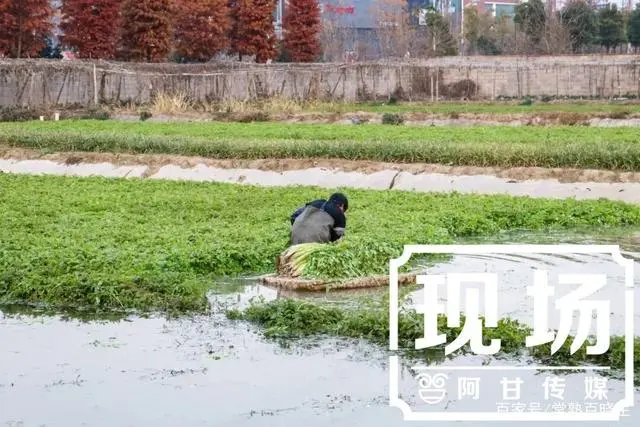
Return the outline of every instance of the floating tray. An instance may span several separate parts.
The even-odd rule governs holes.
[[[326,281],[315,279],[307,279],[277,276],[278,275],[272,275],[268,276],[262,276],[260,280],[262,284],[288,290],[319,291],[324,291],[328,289],[334,290],[338,290],[381,287],[388,286],[389,280],[389,276],[379,276],[363,277],[333,281]],[[415,284],[416,274],[398,274],[398,285]]]

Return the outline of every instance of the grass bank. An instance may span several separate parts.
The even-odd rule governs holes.
[[[193,102],[186,93],[173,94],[159,93],[150,104],[137,106],[138,108],[162,114],[176,114],[193,112],[216,113],[256,113],[279,114],[312,113],[339,113],[360,112],[383,113],[406,113],[421,112],[446,115],[455,114],[522,114],[557,113],[574,113],[589,114],[602,113],[620,115],[632,114],[640,112],[640,102],[632,100],[609,101],[597,100],[586,101],[566,100],[553,100],[531,99],[489,102],[475,101],[462,102],[458,101],[444,101],[436,102],[389,100],[385,102],[364,102],[350,103],[346,102],[300,101],[276,96],[259,100],[226,100],[210,102]]]
[[[605,115],[614,118],[620,118],[640,112],[640,103],[636,101],[591,101],[557,100],[546,102],[537,99],[507,101],[485,102],[472,101],[468,102],[446,101],[434,102],[389,100],[385,102],[360,102],[356,103],[338,102],[308,101],[304,102],[280,97],[273,97],[262,100],[224,100],[217,102],[193,102],[186,93],[171,95],[160,93],[148,105],[141,105],[136,108],[142,111],[150,111],[156,114],[210,113],[217,114],[254,114],[259,113],[272,115],[315,113],[349,113],[353,112],[384,113],[425,113],[439,115],[469,114],[474,115],[537,115],[543,113],[574,113],[588,115]]]
[[[522,101],[488,102],[457,102],[453,101],[433,102],[378,102],[351,104],[347,103],[325,103],[311,104],[302,110],[313,112],[335,112],[342,113],[362,111],[376,113],[401,113],[424,112],[447,115],[454,114],[516,114],[563,113],[604,113],[631,114],[640,113],[640,103],[636,102],[539,102],[533,101],[531,105]]]
[[[422,127],[386,125],[342,126],[327,124],[233,123],[161,123],[88,120],[80,121],[0,123],[0,143],[49,151],[72,151],[146,153],[188,155],[227,159],[232,158],[250,159],[267,158],[337,158],[349,160],[369,160],[389,162],[419,162],[466,166],[522,167],[527,166],[586,168],[631,171],[640,171],[640,144],[637,139],[637,132],[634,128],[544,127],[480,126],[474,127]]]
[[[194,102],[186,93],[171,95],[160,93],[151,102],[143,104],[84,106],[77,105],[24,107],[0,107],[0,121],[15,121],[38,120],[40,116],[51,118],[57,111],[62,119],[80,118],[85,119],[95,118],[103,119],[122,114],[198,117],[234,121],[277,120],[290,116],[338,116],[353,113],[380,114],[398,114],[448,118],[455,119],[460,116],[493,120],[524,118],[541,118],[558,119],[564,122],[572,122],[594,118],[622,119],[637,116],[640,112],[640,102],[633,100],[608,101],[600,100],[584,101],[562,100],[552,100],[548,102],[534,99],[530,101],[524,100],[485,102],[470,101],[466,102],[448,101],[432,102],[391,100],[383,102],[365,102],[351,103],[343,102],[301,101],[279,97],[256,100],[225,100],[209,102]]]
[[[444,101],[436,102],[389,100],[385,102],[360,102],[354,103],[346,102],[300,101],[276,96],[259,100],[226,100],[210,102],[193,102],[186,93],[169,94],[159,92],[150,104],[138,107],[165,114],[182,113],[196,111],[214,113],[252,113],[259,112],[280,114],[285,113],[301,113],[310,112],[325,113],[329,112],[342,113],[359,111],[377,113],[426,112],[436,114],[464,113],[469,114],[520,114],[548,112],[593,113],[626,113],[631,114],[640,112],[640,102],[632,100],[609,101],[599,100],[584,101],[568,100],[553,100],[531,99],[489,102],[477,101],[462,102],[458,101]]]
[[[243,311],[233,309],[227,311],[227,317],[234,320],[245,320],[261,326],[266,337],[274,339],[293,339],[317,335],[324,335],[351,338],[364,338],[376,344],[387,347],[389,342],[389,322],[388,299],[369,303],[369,308],[349,309],[299,300],[281,299],[267,302],[262,301],[254,302]],[[487,343],[492,339],[501,338],[501,348],[497,356],[531,356],[545,365],[574,366],[587,363],[610,367],[615,370],[624,370],[625,345],[624,337],[616,336],[611,338],[609,351],[602,355],[592,356],[586,354],[586,346],[593,342],[588,341],[573,355],[569,350],[574,337],[569,337],[560,350],[551,357],[551,343],[527,349],[525,345],[525,338],[532,333],[532,328],[512,319],[500,319],[496,328],[483,327],[483,342]],[[444,345],[419,351],[415,350],[415,340],[424,336],[424,325],[423,316],[412,309],[400,309],[398,319],[398,346],[409,358],[425,358],[432,363],[444,360]],[[446,344],[450,343],[461,334],[462,328],[448,327],[446,317],[441,315],[438,322],[438,330],[447,335]],[[640,364],[640,337],[635,337],[634,365]],[[470,346],[467,344],[449,356],[451,357],[470,352]],[[635,383],[640,386],[640,372],[636,372]],[[464,316],[461,316],[460,325],[464,325]]]
[[[293,210],[307,201],[328,196],[328,190],[309,187],[258,187],[234,184],[20,175],[0,174],[0,304],[22,303],[43,304],[59,309],[121,310],[134,309],[186,312],[206,310],[205,292],[222,276],[274,272],[276,256],[288,246],[289,216]],[[325,256],[310,261],[317,277],[349,277],[387,272],[389,257],[397,257],[406,243],[450,243],[461,237],[494,235],[503,231],[522,229],[536,230],[565,229],[583,226],[613,227],[640,224],[640,207],[612,201],[540,200],[521,197],[415,193],[398,191],[346,190],[350,203],[346,239],[342,244],[326,247]]]

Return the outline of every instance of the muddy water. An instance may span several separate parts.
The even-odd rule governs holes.
[[[624,335],[625,305],[625,270],[610,254],[502,254],[480,255],[457,255],[449,262],[426,269],[429,274],[442,274],[462,272],[497,273],[498,304],[497,308],[498,318],[509,317],[533,326],[533,300],[528,295],[525,287],[533,285],[534,271],[547,271],[548,284],[555,288],[555,299],[568,294],[579,285],[575,282],[559,283],[559,274],[606,274],[606,284],[589,299],[611,301],[608,312],[611,332],[616,335]],[[561,243],[620,245],[622,256],[632,260],[637,264],[640,259],[640,241],[633,237],[638,231],[633,231],[621,236],[564,237]],[[550,244],[559,242],[553,236],[519,235],[515,234],[496,241],[511,244],[533,243]],[[637,309],[633,315],[636,332],[640,329],[640,291],[634,291],[634,305]],[[411,308],[424,302],[424,292],[420,290],[412,293],[406,305]],[[550,304],[549,309],[549,325],[559,325],[561,312]],[[447,297],[445,288],[440,287],[439,301],[446,305]],[[640,268],[636,266],[634,272],[634,282],[640,282]],[[480,303],[480,311],[487,309],[483,294]],[[576,311],[572,332],[575,336],[578,315]],[[478,286],[470,283],[461,285],[463,290]],[[465,300],[461,296],[460,302],[465,308]]]
[[[260,296],[268,300],[285,296],[276,290],[252,284],[226,285],[210,295],[213,311],[211,315],[176,320],[131,318],[116,322],[63,320],[53,317],[0,314],[0,425],[49,426],[173,426],[177,425],[228,426],[359,426],[405,426],[400,410],[389,407],[389,361],[387,353],[362,341],[330,339],[311,339],[285,345],[263,339],[258,329],[248,323],[227,321],[223,313],[224,308],[246,306],[253,297]],[[538,405],[551,411],[563,409],[544,400],[542,385],[544,377],[531,370],[491,370],[498,365],[527,366],[527,360],[497,360],[490,357],[474,356],[447,361],[442,371],[450,376],[445,400],[430,406],[419,398],[417,382],[408,368],[414,365],[401,359],[400,395],[416,411],[446,410],[451,411],[495,411],[502,399],[499,381],[502,376],[523,379],[520,404]],[[430,272],[467,272],[496,268],[505,273],[498,300],[498,312],[530,322],[532,313],[527,303],[525,290],[532,268],[546,268],[552,272],[599,271],[611,273],[611,282],[598,297],[613,297],[611,327],[616,334],[621,323],[618,297],[621,269],[616,269],[609,256],[532,256],[530,260],[506,255],[489,258],[459,257],[431,268]],[[640,245],[625,237],[631,232],[607,238],[572,238],[556,236],[504,236],[501,242],[542,243],[551,240],[577,243],[621,243],[626,257],[640,257]],[[479,377],[481,382],[479,399],[457,400],[456,383],[458,377]],[[565,402],[584,401],[584,372],[562,376],[566,381]],[[614,403],[622,397],[623,389],[621,381],[609,379],[607,400]],[[317,300],[355,300],[350,294],[314,295]],[[640,413],[636,409],[617,425],[636,426],[640,418]],[[459,371],[456,367],[482,365],[489,370]],[[378,290],[358,294],[368,298],[382,293]],[[412,295],[412,303],[420,302],[420,291]],[[611,426],[612,422],[600,422],[597,426]],[[454,422],[437,422],[437,426],[450,425]],[[591,411],[592,406],[582,406],[583,411]],[[633,323],[639,328],[637,314]],[[567,289],[558,288],[559,295]],[[636,391],[636,406],[640,400]],[[485,426],[494,423],[474,423]]]
[[[385,189],[409,190],[423,192],[449,192],[454,191],[470,194],[500,194],[549,198],[560,198],[593,199],[604,198],[640,204],[640,182],[616,183],[588,182],[562,183],[552,179],[518,181],[486,175],[455,176],[444,174],[415,174],[393,170],[385,170],[372,173],[348,172],[323,168],[313,168],[280,172],[248,169],[218,168],[200,164],[189,169],[174,165],[166,165],[148,176],[149,179],[181,180],[207,182],[219,182],[268,186],[289,186],[306,185],[333,188],[341,187],[384,190]],[[0,172],[23,174],[40,174],[78,176],[100,176],[118,178],[143,178],[147,176],[148,166],[140,165],[119,166],[109,163],[89,163],[67,164],[45,160],[24,160],[0,159]]]

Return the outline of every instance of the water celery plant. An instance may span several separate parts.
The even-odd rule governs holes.
[[[370,125],[364,126],[340,126],[328,124],[240,123],[167,123],[98,121],[80,121],[0,123],[0,144],[54,151],[79,151],[171,154],[229,159],[289,159],[330,158],[352,160],[373,160],[387,162],[413,162],[486,167],[490,166],[513,167],[552,167],[587,168],[632,171],[640,171],[640,146],[635,128],[623,128],[559,126],[546,127],[512,126],[438,126],[434,127]]]
[[[217,183],[21,175],[0,174],[0,304],[17,303],[45,304],[52,307],[85,307],[92,310],[139,309],[147,310],[207,311],[206,293],[219,277],[275,273],[275,259],[288,247],[290,229],[289,214],[304,201],[326,196],[326,189],[307,187],[279,188]],[[347,191],[352,202],[345,241],[316,249],[306,256],[302,276],[346,277],[387,274],[389,259],[402,253],[404,244],[449,243],[461,238],[491,236],[509,230],[569,230],[585,226],[599,227],[640,225],[640,206],[605,200],[550,200],[519,197],[424,193],[354,189]]]
[[[255,300],[244,310],[230,309],[225,312],[229,319],[248,321],[259,325],[267,338],[286,340],[318,335],[325,335],[349,338],[365,338],[373,343],[387,347],[389,338],[389,314],[387,296],[350,307],[292,299],[279,299],[271,301]],[[624,336],[612,336],[610,349],[602,355],[592,356],[586,354],[586,346],[594,343],[588,339],[578,351],[572,354],[569,350],[574,338],[569,336],[559,351],[551,357],[550,347],[551,343],[526,349],[525,343],[526,337],[532,333],[531,327],[516,320],[507,318],[498,320],[497,328],[483,327],[483,342],[495,338],[501,338],[501,348],[497,356],[520,356],[527,355],[546,365],[572,366],[587,363],[611,367],[613,375],[619,375],[624,368]],[[424,350],[415,350],[415,340],[424,336],[424,322],[422,316],[413,309],[404,308],[399,310],[398,319],[398,335],[399,349],[409,358],[426,358],[430,363],[444,361],[444,344]],[[446,315],[439,315],[438,320],[438,331],[446,334],[448,344],[461,334],[462,327],[448,327]],[[636,366],[640,363],[640,337],[636,337],[634,343],[634,362]],[[448,357],[452,358],[470,352],[470,347],[468,343]],[[635,384],[640,386],[640,373],[636,369]],[[460,315],[460,325],[465,325],[465,315]]]

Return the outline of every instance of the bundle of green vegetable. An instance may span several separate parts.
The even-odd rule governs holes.
[[[298,277],[302,276],[309,257],[313,253],[323,248],[326,244],[318,243],[304,243],[291,246],[281,254],[278,260],[277,268],[279,276],[286,277]]]
[[[293,245],[281,254],[277,263],[277,270],[280,277],[327,280],[331,281],[346,278],[362,278],[388,274],[389,260],[400,256],[402,252],[402,245],[392,241],[380,242],[362,238],[352,238],[348,239],[342,239],[338,242],[328,244],[312,243]]]

